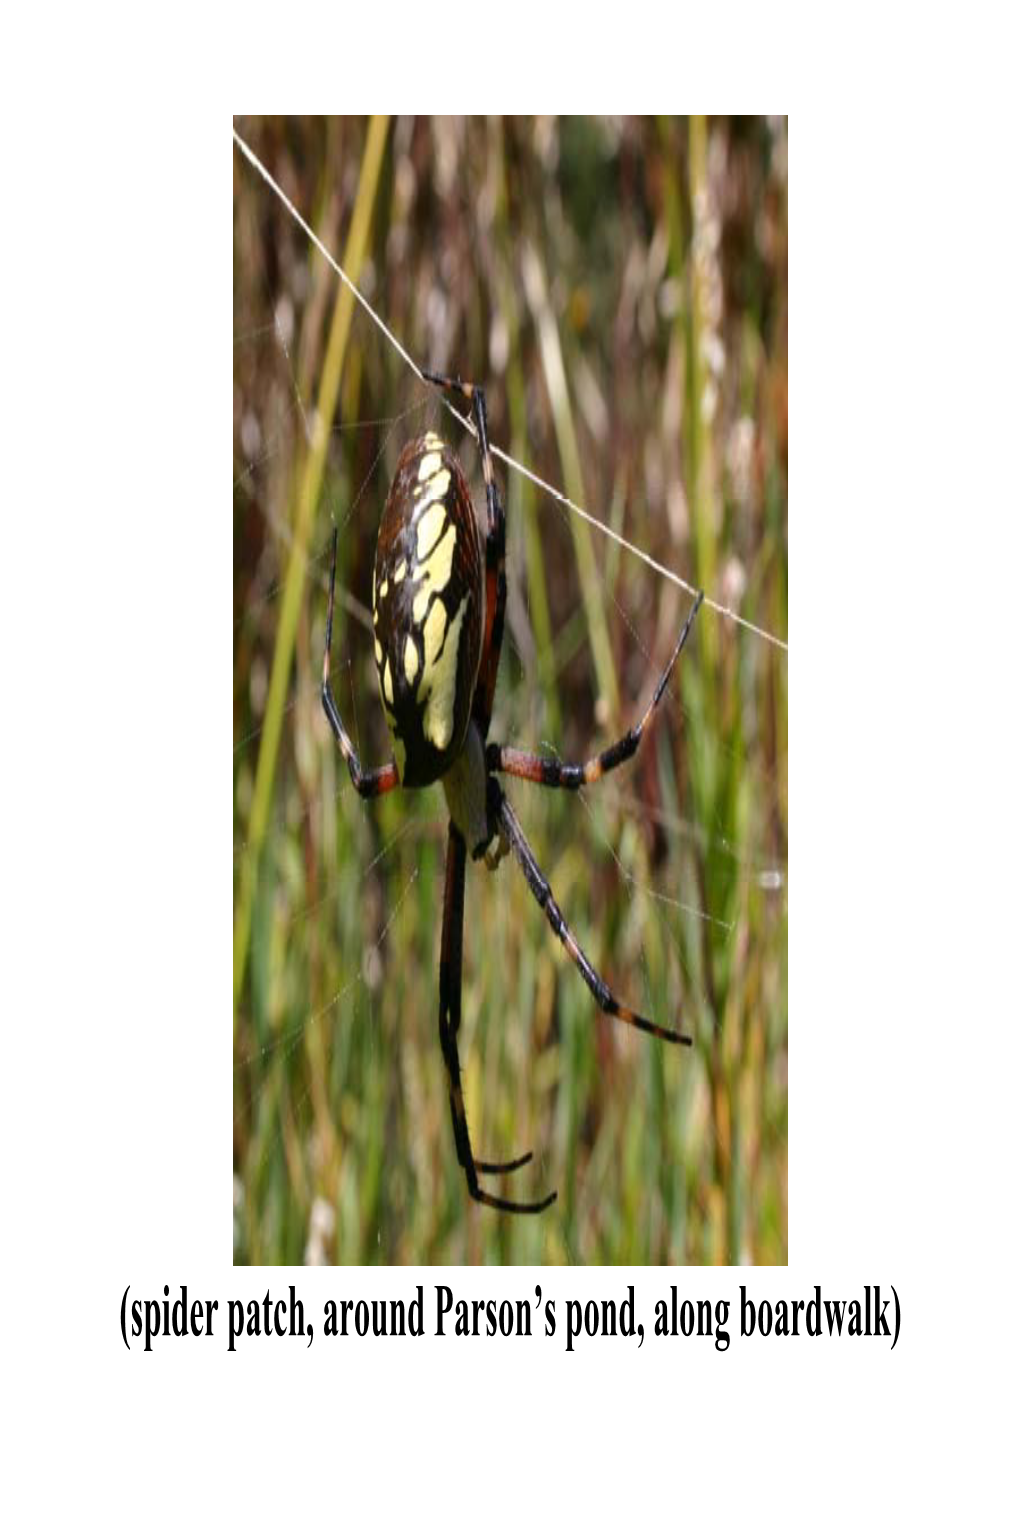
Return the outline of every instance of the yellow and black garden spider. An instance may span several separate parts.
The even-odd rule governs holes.
[[[690,1046],[691,1037],[658,1025],[621,1004],[587,958],[568,926],[497,778],[499,772],[550,787],[574,790],[592,783],[634,755],[690,631],[703,597],[696,595],[670,659],[638,724],[586,764],[568,764],[488,741],[506,606],[505,514],[493,474],[483,390],[461,381],[426,372],[425,379],[466,399],[472,407],[485,484],[487,515],[483,572],[480,531],[465,478],[455,453],[432,431],[410,442],[401,453],[380,524],[373,576],[374,651],[385,713],[394,745],[394,759],[377,770],[364,770],[342,720],[330,687],[330,656],[338,532],[334,532],[322,686],[322,704],[357,791],[365,798],[442,781],[450,816],[440,958],[440,1041],[447,1071],[455,1143],[471,1196],[480,1203],[506,1212],[539,1213],[556,1200],[556,1191],[533,1203],[513,1201],[482,1190],[478,1176],[509,1174],[530,1162],[531,1152],[501,1164],[474,1158],[462,1095],[457,1038],[461,1015],[463,915],[467,848],[492,869],[512,850],[537,901],[604,1013],[663,1040]]]

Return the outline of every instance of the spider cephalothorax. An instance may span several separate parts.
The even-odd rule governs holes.
[[[659,702],[703,597],[696,596],[670,659],[637,726],[584,764],[568,764],[487,741],[502,639],[506,597],[504,511],[495,482],[489,450],[484,394],[470,384],[425,373],[426,379],[460,395],[471,403],[485,481],[486,513],[484,570],[479,529],[465,480],[455,455],[432,432],[408,444],[400,458],[379,529],[373,588],[374,652],[396,758],[377,770],[365,772],[342,721],[329,683],[336,558],[335,531],[322,684],[323,707],[357,790],[364,798],[442,780],[450,813],[440,964],[440,1039],[447,1072],[455,1143],[471,1196],[489,1207],[514,1212],[540,1212],[554,1201],[555,1191],[538,1201],[520,1202],[491,1194],[480,1187],[478,1176],[508,1174],[530,1162],[531,1153],[499,1164],[475,1159],[464,1109],[457,1040],[460,1020],[466,851],[495,865],[503,848],[512,850],[540,907],[604,1013],[666,1041],[690,1045],[690,1037],[658,1025],[621,1004],[587,958],[567,924],[496,776],[500,772],[550,787],[574,790],[596,781],[636,753],[650,716]]]

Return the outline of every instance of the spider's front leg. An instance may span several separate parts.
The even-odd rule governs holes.
[[[545,1210],[556,1198],[555,1190],[538,1202],[516,1202],[488,1193],[479,1186],[478,1175],[510,1173],[531,1161],[531,1151],[506,1163],[481,1162],[474,1158],[466,1119],[461,1081],[457,1038],[461,1008],[463,923],[466,860],[466,841],[451,821],[449,832],[444,898],[440,966],[440,1041],[449,1079],[451,1112],[458,1159],[464,1169],[471,1198],[494,1209],[515,1213],[532,1214]]]
[[[363,798],[373,798],[395,789],[400,783],[399,774],[394,760],[378,769],[367,771],[362,767],[356,751],[343,723],[331,689],[330,674],[331,641],[334,607],[337,542],[338,532],[334,527],[332,543],[332,557],[321,695],[323,707],[333,733],[348,767],[353,785]]]

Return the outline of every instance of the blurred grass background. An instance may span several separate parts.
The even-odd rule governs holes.
[[[318,702],[331,525],[340,526],[333,688],[366,763],[390,755],[372,658],[369,606],[376,529],[395,460],[406,439],[432,425],[457,447],[480,504],[477,450],[352,299],[238,148],[233,151],[234,303],[234,1255],[236,1262],[381,1261],[785,1262],[787,1255],[787,653],[705,608],[638,759],[579,797],[509,783],[515,805],[565,913],[600,970],[626,1001],[695,1033],[694,1050],[665,1048],[600,1016],[510,860],[494,875],[469,866],[461,1058],[475,1152],[493,1158],[535,1149],[535,1161],[507,1184],[525,1198],[556,1187],[559,1200],[542,1218],[509,1218],[472,1205],[456,1159],[438,1033],[438,957],[446,820],[440,788],[363,803],[352,789]],[[237,119],[235,125],[415,360],[485,384],[493,440],[668,567],[783,639],[787,633],[787,125],[785,119]],[[508,513],[508,621],[492,736],[579,760],[617,736],[645,704],[691,601],[685,593],[497,462]]]

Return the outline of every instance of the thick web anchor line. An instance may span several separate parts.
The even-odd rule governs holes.
[[[282,203],[309,240],[326,260],[352,295],[419,380],[425,382],[422,370],[361,293],[245,140],[233,129],[233,138],[236,145]],[[692,595],[698,593],[696,588],[673,570],[662,564],[495,445],[490,444],[490,452],[510,469],[521,474],[548,495],[635,556],[661,576]],[[731,608],[705,595],[705,606],[788,654],[788,642],[747,619]],[[473,436],[475,432],[472,422],[445,399],[444,405]]]

